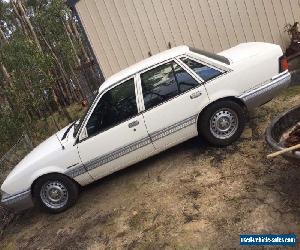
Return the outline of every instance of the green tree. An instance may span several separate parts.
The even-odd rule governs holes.
[[[97,72],[93,67],[94,62],[79,27],[78,22],[63,0],[12,0],[8,2],[0,0],[0,116],[0,131],[5,139],[10,142],[1,145],[8,145],[16,140],[22,131],[34,131],[37,120],[44,119],[57,111],[64,117],[72,120],[67,110],[68,106],[85,98],[86,92],[82,89],[83,84],[93,90],[98,88],[101,81]],[[0,155],[5,150],[0,148]],[[7,125],[14,124],[14,126]]]

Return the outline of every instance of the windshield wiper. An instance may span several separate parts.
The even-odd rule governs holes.
[[[68,128],[63,135],[61,139],[62,140],[64,140],[73,126],[74,126],[76,122],[73,122]]]

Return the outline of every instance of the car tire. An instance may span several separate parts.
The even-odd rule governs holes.
[[[77,183],[68,177],[60,174],[50,174],[41,177],[34,183],[33,190],[33,196],[35,204],[41,209],[46,212],[51,213],[60,213],[66,210],[75,204],[77,200],[79,192],[79,187]]]
[[[220,147],[230,145],[238,139],[242,133],[246,124],[247,112],[242,106],[237,103],[233,101],[227,100],[219,101],[212,104],[205,109],[200,116],[200,118],[198,121],[198,126],[199,134],[204,137],[204,139],[214,146],[218,146]]]

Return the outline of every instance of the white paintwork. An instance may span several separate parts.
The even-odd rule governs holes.
[[[206,91],[204,85],[200,85],[200,86],[192,90],[186,92],[177,97],[166,102],[143,113],[143,115],[149,134],[162,130],[180,121],[182,121],[194,115],[199,114],[202,109],[209,103],[209,98]],[[158,140],[153,142],[155,149],[159,152],[171,147],[179,143],[189,139],[197,135],[197,129],[196,124],[193,125],[174,133],[167,136],[162,140]],[[196,93],[200,94],[198,98],[191,99],[191,96]],[[195,78],[200,83],[203,81],[196,75]],[[179,61],[175,59],[175,62],[180,65]],[[141,89],[141,81],[139,81],[140,87]],[[142,70],[141,74],[144,72]]]
[[[55,134],[49,138],[37,147],[20,162],[13,170],[6,179],[2,185],[1,188],[3,191],[9,194],[13,194],[24,191],[30,188],[34,180],[41,176],[45,174],[52,173],[64,173],[68,166],[81,162],[78,154],[77,147],[74,147],[75,140],[72,136],[73,129],[72,128],[67,139],[62,142],[65,149],[63,150],[58,138],[62,138],[62,136],[67,128],[67,127]],[[91,177],[87,174],[79,177],[82,183],[87,183],[91,181]]]
[[[88,139],[78,143],[78,149],[82,162],[88,162],[99,156],[107,154],[117,149],[129,144],[133,143],[146,137],[148,133],[147,132],[142,115],[140,115],[114,127]],[[109,162],[97,168],[90,170],[90,174],[94,179],[98,179],[108,175],[136,162],[149,156],[153,154],[154,148],[152,144],[148,145],[135,151]],[[139,125],[133,128],[129,128],[128,124],[134,121],[138,121]]]
[[[259,42],[254,42],[250,43],[243,43],[224,51],[218,54],[228,58],[234,63],[240,62],[246,59],[252,58],[256,56],[256,55],[260,55],[266,53],[267,53],[271,50],[274,50],[275,46],[277,49],[282,55],[282,51],[280,46],[276,45],[270,46],[270,44]]]
[[[280,46],[271,44],[261,43],[247,43],[245,44],[241,44],[235,47],[220,53],[222,55],[226,57],[232,61],[231,67],[232,71],[220,78],[214,80],[212,84],[206,84],[206,88],[211,102],[212,102],[225,97],[237,97],[246,91],[270,80],[273,76],[278,75],[279,66],[279,62],[278,60],[283,54]],[[255,49],[257,46],[257,52]]]
[[[103,132],[85,140],[80,141],[77,145],[78,145],[78,151],[82,162],[86,163],[100,156],[108,154],[113,151],[135,142],[140,140],[148,136],[147,130],[142,114],[128,120],[123,123]],[[99,179],[123,168],[149,156],[153,154],[154,148],[152,144],[150,144],[142,148],[136,150],[119,158],[109,162],[101,166],[102,167],[95,168],[89,171],[90,175],[95,179]],[[136,121],[139,123],[136,127],[129,128],[129,124]],[[101,99],[101,97],[104,93],[103,92],[99,98]]]
[[[187,46],[180,46],[151,57],[122,71],[111,77],[100,87],[98,96],[91,107],[91,112],[103,94],[110,88],[129,76],[135,76],[138,111],[142,112],[136,117],[91,138],[86,138],[85,126],[91,113],[89,112],[81,128],[81,135],[74,138],[72,127],[66,139],[60,142],[57,138],[61,138],[66,128],[51,137],[36,148],[17,165],[7,178],[1,187],[4,192],[10,195],[14,195],[31,188],[32,183],[40,176],[50,173],[65,173],[69,167],[75,164],[83,164],[95,158],[129,144],[145,137],[150,133],[155,132],[201,112],[201,110],[212,102],[225,97],[238,97],[248,90],[271,79],[278,74],[278,60],[282,53],[280,47],[272,44],[258,43],[249,43],[240,45],[219,54],[229,58],[232,64],[228,65],[195,53],[191,52]],[[144,107],[139,72],[171,59],[176,60],[182,56],[191,57],[206,64],[214,66],[228,73],[207,83],[185,93],[148,111],[144,112]],[[100,167],[75,178],[81,185],[85,185],[95,180],[150,156],[192,137],[198,134],[196,124],[171,135],[123,156]],[[129,122],[139,120],[139,126],[135,127],[136,131],[128,127]],[[191,100],[190,95],[199,92],[203,94],[199,97]],[[194,73],[199,82],[203,81]],[[76,139],[80,139],[78,144]]]

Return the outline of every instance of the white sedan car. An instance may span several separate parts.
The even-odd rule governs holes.
[[[83,186],[167,149],[191,138],[200,135],[211,144],[218,146],[225,146],[232,143],[239,138],[245,126],[247,111],[268,102],[282,89],[289,85],[291,78],[286,60],[280,47],[276,45],[264,43],[244,43],[218,54],[210,53],[185,46],[176,47],[151,57],[112,76],[101,86],[97,96],[83,118],[60,131],[41,144],[22,160],[8,176],[1,187],[2,193],[2,203],[17,210],[22,210],[35,204],[49,212],[55,213],[62,212],[74,204],[77,199],[79,187]]]

